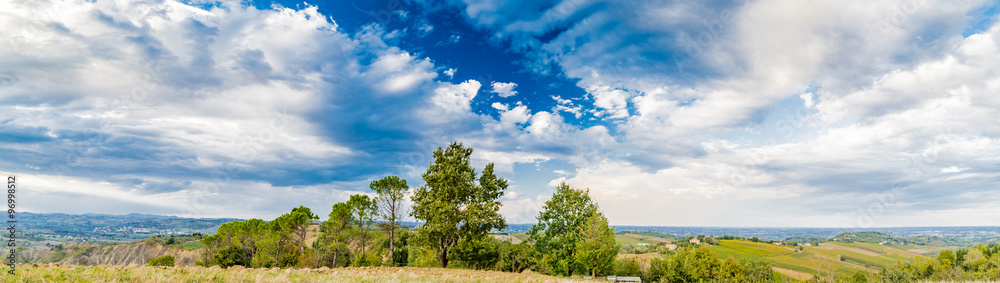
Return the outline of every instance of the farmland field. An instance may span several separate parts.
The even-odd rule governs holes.
[[[907,262],[917,258],[918,254],[907,251],[875,244],[861,243],[824,243],[819,247],[803,247],[799,252],[797,247],[780,246],[766,243],[759,243],[740,240],[720,240],[718,245],[709,247],[722,258],[733,257],[739,259],[762,260],[770,262],[776,271],[797,278],[802,278],[804,274],[815,275],[819,273],[828,273],[838,275],[849,275],[861,270],[876,271],[884,267],[890,267],[895,265],[899,262]]]

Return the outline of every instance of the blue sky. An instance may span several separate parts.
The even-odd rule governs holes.
[[[202,217],[274,217],[303,204],[325,215],[332,204],[367,191],[368,182],[386,175],[400,175],[416,188],[434,149],[456,139],[473,148],[476,168],[496,162],[499,175],[512,181],[502,211],[510,223],[530,223],[559,181],[589,190],[614,225],[848,227],[994,225],[1000,212],[998,191],[1000,151],[1000,34],[996,3],[985,1],[696,1],[604,1],[392,0],[295,2],[179,1],[50,3],[42,1],[8,1],[0,6],[0,172],[18,175],[22,184],[20,207],[33,212],[94,213],[147,213]]]

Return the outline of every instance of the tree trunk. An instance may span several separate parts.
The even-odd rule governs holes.
[[[595,269],[593,267],[591,270],[591,278],[595,278],[596,277],[595,273]]]
[[[333,254],[333,263],[331,264],[331,268],[338,267],[339,267],[337,263],[338,256],[339,252],[337,249],[334,249]]]
[[[280,264],[280,258],[281,242],[283,242],[279,239],[277,242],[275,260],[275,266],[277,267],[281,267]]]
[[[390,223],[389,233],[390,239],[389,246],[390,250],[389,255],[390,253],[390,264],[391,266],[396,267],[395,257],[394,240],[395,240],[394,235],[395,225],[392,223]]]
[[[448,260],[448,248],[444,247],[442,247],[441,252],[441,260],[440,258],[441,264],[441,268],[447,268]]]

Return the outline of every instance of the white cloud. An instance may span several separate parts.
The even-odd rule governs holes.
[[[967,167],[949,166],[950,167],[942,168],[941,171],[943,173],[956,173],[964,171],[970,169]]]
[[[433,65],[428,58],[418,60],[406,52],[394,54],[386,54],[380,57],[364,72],[364,76],[374,78],[379,82],[374,84],[382,91],[386,93],[394,93],[413,92],[419,84],[429,82],[437,76],[436,72],[432,70]]]
[[[449,77],[449,78],[453,78],[455,73],[458,70],[455,68],[450,68],[446,70],[443,73]]]
[[[498,94],[499,96],[504,98],[516,95],[518,92],[513,89],[517,87],[517,84],[512,82],[508,83],[496,82],[492,82],[492,92]]]
[[[435,27],[426,20],[424,19],[419,21],[418,21],[415,26],[415,27],[417,31],[417,35],[420,37],[425,37],[431,34],[433,31]]]
[[[995,145],[1000,124],[995,123],[1000,108],[998,28],[993,18],[988,30],[962,38],[973,16],[987,2],[908,1],[868,2],[770,0],[727,4],[644,1],[600,3],[563,0],[548,6],[525,6],[516,11],[494,1],[466,1],[465,11],[473,23],[493,28],[536,61],[532,70],[543,74],[554,63],[590,95],[595,116],[615,124],[618,134],[606,151],[612,153],[608,161],[582,158],[573,181],[582,186],[600,187],[596,194],[620,209],[608,210],[614,224],[651,218],[628,208],[647,199],[671,199],[676,192],[685,195],[677,201],[641,206],[661,208],[666,215],[686,212],[727,211],[773,217],[804,225],[855,226],[858,206],[872,202],[872,196],[889,190],[890,184],[902,184],[907,188],[897,195],[900,206],[887,225],[921,224],[917,215],[932,211],[955,211],[942,201],[927,202],[936,197],[991,212],[985,197],[981,188],[996,182],[980,172],[961,171],[962,179],[940,177],[962,168],[983,168],[1000,157]],[[537,141],[560,140],[572,130],[550,112],[535,112],[524,130]],[[723,187],[733,175],[740,180],[726,196],[728,204],[707,200],[712,188]],[[951,195],[943,196],[924,183],[949,182]],[[573,113],[571,101],[553,96],[557,103],[552,110]],[[704,215],[691,223],[727,223],[723,215]],[[643,200],[617,201],[634,195],[643,195]],[[802,205],[783,204],[794,198]]]
[[[435,123],[447,123],[467,117],[471,116],[471,108],[470,103],[476,96],[481,85],[477,80],[469,80],[459,84],[454,84],[446,82],[439,83],[439,86],[434,91],[434,96],[430,98],[436,109],[428,109],[423,113],[425,120]]]
[[[576,105],[569,99],[563,99],[559,96],[551,96],[557,103],[552,112],[559,112],[557,111],[566,112],[572,114],[578,119],[582,117],[583,113],[583,105]]]

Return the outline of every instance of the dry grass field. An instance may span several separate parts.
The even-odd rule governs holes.
[[[404,267],[400,268],[382,267],[363,268],[277,269],[249,269],[236,267],[227,269],[196,267],[159,267],[137,266],[90,266],[42,265],[24,264],[17,267],[17,275],[11,276],[6,273],[1,277],[3,282],[594,282],[575,279],[554,277],[530,272],[517,274],[492,271],[482,271],[458,269],[424,268]]]

